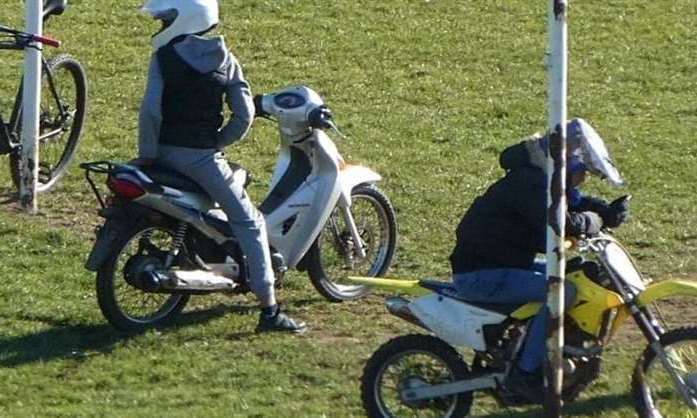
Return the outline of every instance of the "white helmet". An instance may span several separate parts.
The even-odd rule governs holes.
[[[587,122],[583,119],[579,118],[575,118],[567,123],[567,153],[581,160],[586,169],[602,178],[607,179],[613,186],[622,186],[624,182],[603,140],[595,129]]]
[[[201,33],[212,29],[219,21],[218,5],[217,0],[149,0],[142,6],[142,11],[151,15],[154,19],[163,21],[163,28],[153,36],[152,44],[157,49],[165,45],[178,36],[184,35]]]

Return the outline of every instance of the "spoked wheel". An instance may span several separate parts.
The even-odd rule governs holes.
[[[471,408],[473,397],[471,392],[431,399],[413,400],[405,399],[405,390],[451,382],[466,379],[469,374],[469,369],[460,356],[452,347],[436,337],[416,334],[397,337],[387,342],[376,351],[366,364],[361,383],[361,394],[364,407],[368,416],[372,418],[395,417],[465,417]]]
[[[308,251],[308,273],[311,281],[320,294],[331,301],[338,302],[346,300],[358,299],[368,293],[369,289],[362,285],[350,284],[347,279],[350,276],[382,276],[390,266],[395,251],[396,241],[396,215],[388,198],[376,187],[369,185],[362,185],[352,189],[350,210],[353,216],[361,242],[356,244],[339,207],[335,208],[322,231]],[[365,257],[360,257],[358,250],[359,246],[363,247],[366,253]]]
[[[76,151],[84,123],[86,107],[87,89],[87,80],[84,70],[78,61],[67,55],[60,55],[48,61],[42,75],[41,98],[39,118],[39,171],[36,192],[42,192],[47,191],[54,186],[59,179],[65,172]],[[11,175],[15,186],[19,189],[20,179],[20,156],[17,151],[10,154],[10,163]]]
[[[661,418],[670,417],[697,418],[697,327],[675,329],[661,336],[661,344],[667,353],[668,361],[691,400],[689,402],[681,395],[671,375],[651,348],[647,347],[643,355],[643,360],[635,369],[632,381],[632,391],[635,403],[635,408],[641,418]]]
[[[146,225],[124,234],[117,242],[111,255],[97,273],[97,295],[100,308],[104,316],[114,327],[127,332],[138,332],[150,327],[164,324],[182,311],[189,299],[189,295],[156,293],[147,292],[137,287],[136,279],[141,272],[164,268],[167,254],[172,247],[174,239],[174,232],[161,226]],[[174,266],[183,264],[187,254],[183,251],[175,260]]]

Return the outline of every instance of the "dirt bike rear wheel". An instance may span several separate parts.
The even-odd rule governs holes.
[[[655,418],[672,417],[693,418],[697,417],[697,410],[690,408],[675,387],[672,380],[653,350],[649,345],[644,352],[640,361],[635,369],[632,379],[632,392],[635,408],[640,418]],[[693,398],[697,403],[697,327],[688,327],[673,330],[663,334],[660,340],[661,344],[666,351],[673,366],[690,389]]]
[[[365,366],[361,382],[361,394],[363,405],[368,417],[374,418],[414,416],[464,417],[469,413],[474,398],[471,392],[452,395],[441,398],[413,401],[406,400],[400,395],[403,389],[424,385],[440,384],[465,379],[470,375],[469,368],[456,351],[441,339],[427,335],[413,334],[394,338],[383,345],[372,355]]]
[[[174,239],[174,232],[170,229],[162,226],[147,223],[126,230],[117,238],[111,254],[98,271],[96,281],[96,287],[99,306],[105,318],[116,328],[125,332],[139,332],[151,327],[163,325],[170,321],[183,310],[189,299],[189,295],[146,292],[134,286],[127,281],[128,275],[137,274],[134,270],[142,270],[160,267]]]

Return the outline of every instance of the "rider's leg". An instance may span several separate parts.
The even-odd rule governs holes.
[[[243,252],[247,256],[249,271],[249,286],[258,299],[263,310],[260,325],[265,319],[269,319],[263,328],[270,330],[293,330],[304,328],[304,324],[297,324],[284,315],[279,316],[274,289],[274,275],[271,264],[266,227],[263,217],[256,208],[244,189],[243,185],[235,182],[232,171],[222,154],[213,150],[205,150],[183,149],[179,147],[160,146],[158,160],[165,165],[185,174],[203,188],[219,204],[225,213]]]
[[[534,270],[514,269],[495,269],[483,270],[453,275],[453,281],[460,295],[474,302],[499,303],[511,304],[533,302],[545,302],[547,294],[547,284],[544,272],[539,267]],[[532,321],[520,358],[519,365],[524,371],[534,372],[541,366],[546,354],[545,340],[547,320],[550,312],[545,308]],[[567,306],[574,302],[575,295],[575,288],[572,284],[567,282],[565,289],[565,299]]]
[[[526,341],[522,350],[518,364],[521,369],[529,373],[536,372],[542,365],[546,356],[547,351],[546,346],[546,337],[550,312],[547,306],[543,307],[530,324]],[[564,292],[565,305],[567,308],[573,304],[576,294],[575,286],[571,282],[566,282]],[[545,293],[538,301],[544,303],[546,300],[546,288]]]
[[[276,303],[273,286],[274,282],[274,277],[270,259],[265,224],[263,218],[249,198],[242,185],[234,182],[232,171],[223,156],[213,150],[185,149],[179,147],[161,146],[158,161],[184,174],[202,187],[220,206],[227,216],[231,227],[240,244],[241,249],[248,259],[250,288],[258,298],[262,307],[270,306]]]
[[[536,271],[510,268],[502,268],[500,269],[489,269],[457,274],[453,275],[453,282],[461,296],[474,302],[510,304],[525,303],[540,300],[546,293],[546,281],[544,275]]]

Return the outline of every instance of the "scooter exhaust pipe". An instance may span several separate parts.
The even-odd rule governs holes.
[[[389,313],[402,319],[408,322],[430,331],[430,329],[417,317],[412,312],[409,307],[410,301],[400,296],[387,297],[385,303],[386,307]]]
[[[234,280],[219,273],[214,271],[196,270],[187,271],[183,270],[172,270],[170,271],[145,271],[141,273],[139,278],[141,284],[144,289],[150,292],[163,292],[168,293],[176,291],[209,293],[216,292],[232,292],[238,285]]]

